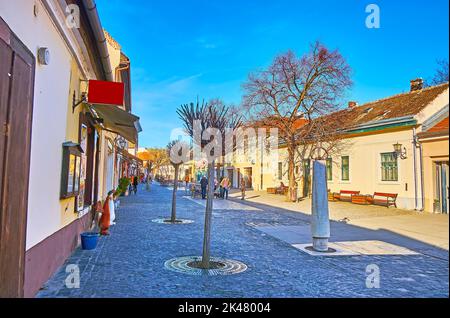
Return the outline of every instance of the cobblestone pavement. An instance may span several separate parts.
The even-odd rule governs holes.
[[[101,238],[98,247],[92,251],[77,250],[44,286],[36,297],[448,297],[448,260],[425,255],[314,257],[293,248],[290,244],[259,231],[257,225],[307,225],[310,219],[304,214],[253,203],[260,210],[213,210],[212,251],[213,256],[238,260],[248,265],[247,271],[236,275],[220,276],[191,276],[164,269],[164,262],[175,257],[200,255],[202,248],[204,207],[196,202],[183,198],[184,191],[178,191],[178,218],[195,220],[193,224],[173,225],[153,223],[152,219],[170,216],[171,191],[153,184],[150,193],[141,188],[137,195],[121,199],[121,207],[116,213],[116,225],[112,227],[110,236]],[[78,264],[80,271],[80,288],[67,288],[64,283],[67,276],[66,266],[70,264]],[[376,264],[380,270],[380,288],[366,288],[366,266]]]

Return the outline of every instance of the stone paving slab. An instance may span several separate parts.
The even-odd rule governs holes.
[[[448,251],[449,249],[449,214],[435,214],[431,213],[407,210],[370,205],[360,205],[339,201],[337,202],[329,202],[330,215],[330,219],[336,221],[346,219],[348,224],[373,230],[382,229],[402,235]],[[310,216],[311,212],[311,200],[308,198],[296,203],[286,201],[284,196],[271,194],[260,191],[248,191],[247,199],[247,203],[265,205],[263,206],[278,208]],[[239,197],[240,193],[235,190],[231,197]]]
[[[318,258],[300,252],[289,244],[259,230],[259,226],[251,226],[247,224],[275,224],[300,226],[307,224],[308,218],[300,213],[289,211],[279,207],[269,207],[241,201],[262,211],[216,210],[212,222],[212,256],[233,259],[244,263],[249,267],[246,271],[237,275],[201,276],[186,275],[165,269],[163,264],[168,260],[181,256],[201,255],[203,234],[204,207],[185,198],[179,193],[177,201],[178,218],[195,220],[192,224],[177,225],[158,224],[150,221],[157,218],[170,216],[171,192],[154,184],[149,192],[140,188],[137,195],[122,198],[120,207],[116,214],[116,224],[112,227],[110,236],[100,238],[99,246],[93,251],[77,250],[43,287],[36,297],[227,297],[388,297],[448,297],[448,261],[424,254],[412,255],[367,255],[332,258]],[[367,265],[375,264],[380,268],[381,288],[370,289],[366,287]],[[67,288],[64,282],[67,277],[66,265],[77,264],[80,272],[80,288]]]
[[[213,208],[213,210],[229,210],[250,211],[262,211],[261,209],[240,203],[235,201],[220,199],[214,199]],[[206,207],[206,200],[198,199],[194,199],[189,196],[183,196],[183,198],[190,200],[204,207]]]

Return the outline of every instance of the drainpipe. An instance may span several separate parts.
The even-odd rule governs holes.
[[[418,149],[417,141],[416,128],[413,128],[413,157],[414,181],[414,185],[415,197],[414,195],[415,201],[415,210],[418,210],[418,193],[417,174],[417,147]]]
[[[105,75],[107,81],[114,81],[113,74],[111,67],[109,55],[107,45],[107,41],[101,24],[96,6],[94,0],[83,0],[83,4],[86,10],[90,25],[93,31],[95,39],[97,42],[97,46],[99,51],[102,64]]]
[[[416,129],[413,127],[413,136],[414,158],[414,172],[415,194],[415,210],[419,210],[420,212],[424,211],[425,200],[424,195],[424,188],[423,165],[423,149],[422,145],[419,141],[416,133]],[[417,148],[419,149],[419,181],[418,183],[417,176],[417,160],[416,156]],[[418,187],[419,182],[420,190],[421,199],[420,206],[420,210],[419,208]]]
[[[418,141],[419,146],[419,150],[420,158],[419,156],[420,170],[420,181],[421,191],[420,189],[421,197],[421,206],[420,211],[423,212],[425,207],[424,208],[425,203],[424,190],[424,180],[423,161],[423,147],[421,143],[419,142]]]

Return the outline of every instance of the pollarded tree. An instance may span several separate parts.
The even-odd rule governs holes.
[[[250,119],[266,126],[278,128],[278,134],[281,142],[286,145],[288,157],[289,200],[296,201],[297,193],[295,177],[295,165],[297,149],[299,144],[304,144],[306,140],[301,140],[302,134],[298,133],[300,120],[305,130],[322,131],[321,127],[316,127],[319,122],[313,120],[319,117],[336,111],[339,106],[340,98],[351,85],[350,68],[343,57],[337,50],[331,51],[317,41],[311,48],[310,52],[299,58],[293,52],[289,51],[276,57],[268,69],[250,74],[248,80],[243,86],[245,93],[243,100],[243,104],[250,114]],[[308,129],[307,125],[316,126]]]
[[[181,105],[177,111],[179,118],[183,121],[186,132],[192,138],[193,146],[194,158],[196,158],[195,153],[200,151],[207,155],[208,166],[207,170],[208,186],[207,200],[205,212],[204,235],[201,268],[206,269],[210,269],[210,258],[211,226],[214,191],[214,171],[216,159],[224,154],[223,143],[225,139],[225,133],[232,133],[241,126],[241,120],[235,116],[229,114],[230,108],[223,103],[214,101],[208,104],[204,102],[200,103],[198,99],[196,104],[193,103]]]
[[[176,141],[171,141],[167,146],[167,155],[172,166],[173,166],[174,170],[173,192],[172,197],[172,205],[170,222],[172,223],[176,223],[177,219],[176,218],[176,196],[178,187],[179,171],[180,166],[182,162],[176,159],[173,153],[176,149],[174,148],[176,147],[178,142]]]

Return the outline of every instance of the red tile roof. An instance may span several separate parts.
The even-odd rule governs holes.
[[[418,134],[419,138],[428,138],[435,137],[448,136],[449,134],[449,118],[448,116],[445,118],[437,123],[426,131],[422,132]]]
[[[417,114],[421,111],[442,93],[449,88],[449,83],[443,84],[419,90],[396,95],[375,101],[366,103],[360,106],[345,109],[334,113],[329,116],[342,122],[345,127],[341,128],[348,128],[380,120],[397,118],[407,116],[412,116]]]
[[[447,131],[448,134],[449,128],[449,117],[447,117],[429,129],[428,132],[446,131]]]

